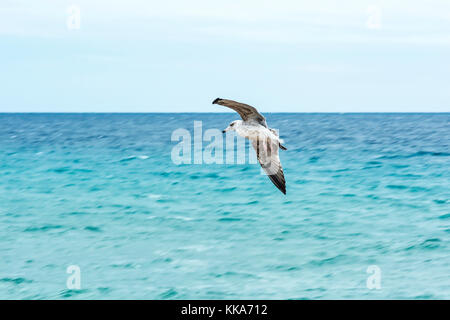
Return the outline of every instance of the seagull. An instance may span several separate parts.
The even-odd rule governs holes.
[[[284,194],[286,194],[286,183],[278,152],[278,148],[284,150],[288,149],[282,145],[283,141],[279,137],[277,131],[267,126],[266,119],[252,106],[231,100],[218,98],[211,103],[224,106],[232,109],[238,113],[242,119],[231,122],[227,128],[222,132],[235,131],[239,135],[250,140],[256,152],[258,161],[265,172],[276,187]]]

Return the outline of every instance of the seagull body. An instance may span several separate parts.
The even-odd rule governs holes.
[[[234,124],[231,128],[230,126],[224,130],[225,132],[233,129],[239,135],[252,141],[256,140],[262,136],[266,137],[275,141],[282,142],[280,138],[273,132],[269,129],[257,123],[248,123],[241,120],[237,120],[233,122]]]
[[[213,101],[213,104],[219,104],[230,108],[236,111],[241,116],[242,120],[235,120],[223,131],[224,133],[231,130],[236,132],[239,135],[250,140],[256,152],[259,163],[275,186],[283,193],[286,194],[286,184],[283,171],[278,153],[279,148],[287,150],[282,144],[283,142],[279,137],[277,131],[267,126],[266,120],[254,107],[231,100],[218,98]]]

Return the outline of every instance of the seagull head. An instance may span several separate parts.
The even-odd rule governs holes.
[[[241,120],[236,120],[232,122],[231,122],[228,127],[224,130],[221,132],[226,133],[228,131],[232,130],[236,131],[236,127],[239,125],[240,121]]]

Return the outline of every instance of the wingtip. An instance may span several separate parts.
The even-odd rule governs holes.
[[[272,182],[277,188],[277,189],[285,195],[286,195],[286,185],[284,179],[284,175],[281,181],[280,178],[280,177],[276,175],[268,175],[269,178]]]
[[[221,100],[223,99],[220,98],[216,98],[212,103],[212,104],[216,104]]]

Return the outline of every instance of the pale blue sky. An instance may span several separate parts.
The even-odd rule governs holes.
[[[126,1],[0,0],[0,112],[224,112],[222,108],[210,104],[215,97],[235,99],[254,105],[264,112],[450,112],[450,0],[400,0],[372,1],[365,0],[273,1],[256,0],[224,1],[203,0],[177,1],[130,0]],[[70,30],[67,25],[70,5],[80,7],[80,29]]]

